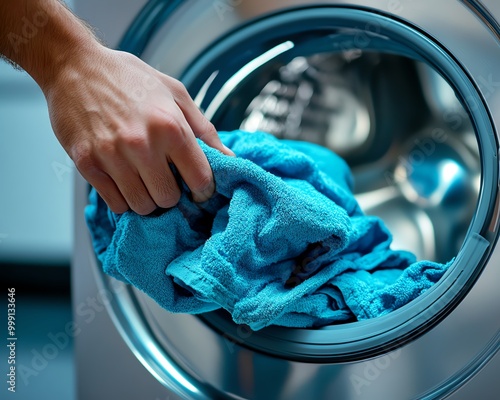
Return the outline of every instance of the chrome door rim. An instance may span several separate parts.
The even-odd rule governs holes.
[[[160,360],[155,355],[161,353],[168,359],[172,360],[175,369],[182,372],[182,366],[175,366],[178,361],[171,359],[171,355],[160,347],[151,353],[151,342],[156,342],[155,337],[158,332],[153,332],[147,328],[151,323],[151,319],[144,316],[141,312],[137,314],[140,318],[132,318],[135,323],[139,323],[146,329],[138,337],[136,328],[127,317],[128,308],[133,305],[138,312],[144,305],[139,305],[136,300],[138,293],[131,289],[126,289],[115,296],[115,302],[111,302],[111,314],[114,318],[116,325],[120,328],[122,335],[136,354],[150,370],[155,370],[155,376],[167,386],[174,389],[177,393],[190,398],[200,398],[211,397],[204,389],[204,384],[191,376],[186,375],[186,379],[190,380],[191,386],[183,385],[181,380],[166,369]],[[466,371],[451,377],[441,385],[425,394],[431,398],[454,390],[477,371],[498,349],[500,339],[498,333],[484,348],[484,353],[471,362]],[[108,289],[112,289],[112,280],[97,272],[98,280]],[[491,249],[497,236],[497,220],[490,228],[490,232]],[[249,345],[248,341],[239,340],[235,337],[235,344],[244,346]],[[142,334],[148,335],[148,346],[145,346]],[[381,347],[381,351],[389,351],[392,346]],[[486,244],[478,235],[474,240]],[[490,148],[496,151],[497,147],[496,143]],[[197,395],[190,390],[197,387]],[[498,166],[494,165],[492,169],[496,171]],[[399,341],[396,346],[403,345]],[[496,187],[491,191],[497,191]],[[288,353],[283,356],[289,357]],[[457,381],[460,377],[461,381]]]
[[[258,52],[247,56],[247,65],[283,44],[293,43],[293,34],[312,33],[318,25],[323,32],[333,25],[332,32],[342,29],[357,29],[352,35],[341,32],[339,42],[332,38],[333,46],[331,51],[340,50],[343,42],[355,44],[359,34],[364,34],[364,29],[370,29],[363,39],[365,49],[386,47],[391,51],[424,59],[445,76],[455,87],[470,112],[477,131],[480,135],[479,140],[482,162],[482,179],[480,200],[467,239],[448,273],[424,295],[398,310],[373,320],[326,327],[319,330],[287,329],[271,327],[255,333],[245,342],[246,346],[277,356],[308,362],[354,361],[381,354],[403,345],[429,329],[445,317],[467,292],[480,273],[481,259],[487,258],[487,249],[492,247],[486,238],[492,210],[496,194],[491,186],[483,183],[498,180],[497,171],[486,161],[496,157],[493,142],[493,129],[489,123],[489,118],[480,96],[465,72],[453,58],[433,40],[407,24],[379,15],[375,21],[373,13],[360,9],[330,6],[291,10],[263,18],[228,35],[197,58],[186,70],[181,79],[200,102],[201,108],[211,110],[210,115],[216,122],[218,109],[213,107],[213,103],[222,108],[225,100],[218,100],[220,93],[230,98],[231,93],[222,93],[225,83],[245,67],[235,66],[234,73],[223,73],[222,82],[217,86],[216,67],[233,58],[230,49],[248,48],[245,44],[252,43],[258,48]],[[206,314],[203,318],[216,329],[236,339],[238,326],[216,312]],[[294,45],[288,45],[282,50],[278,48],[277,56],[281,56],[294,49]],[[201,99],[199,93],[210,92],[214,85],[216,89],[206,101],[206,96]],[[269,45],[264,45],[266,33],[270,36]],[[207,88],[205,82],[211,83]],[[312,44],[308,39],[307,46]]]

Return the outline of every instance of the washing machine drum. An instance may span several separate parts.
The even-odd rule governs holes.
[[[233,323],[222,311],[199,316],[170,314],[140,292],[101,275],[102,284],[116,297],[111,304],[114,319],[128,345],[157,379],[182,398],[332,399],[381,399],[432,398],[451,394],[479,370],[499,349],[500,307],[500,251],[494,250],[498,231],[498,141],[496,125],[500,120],[500,53],[497,23],[486,10],[470,2],[443,0],[438,2],[396,1],[217,0],[211,1],[150,1],[137,18],[122,42],[122,49],[135,53],[159,70],[182,80],[201,109],[219,130],[267,131],[278,137],[319,143],[342,155],[353,169],[356,197],[366,213],[381,216],[395,236],[394,247],[412,250],[419,258],[443,262],[454,259],[453,265],[434,287],[409,304],[389,314],[372,320],[312,329],[265,328],[257,333]]]

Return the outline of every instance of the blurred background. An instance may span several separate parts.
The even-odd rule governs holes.
[[[17,364],[27,368],[18,373],[15,399],[74,399],[74,368],[71,336],[67,335],[68,341],[60,339],[55,357],[45,366],[37,357],[59,332],[64,332],[72,320],[70,288],[70,267],[73,237],[73,185],[75,169],[72,162],[59,144],[52,131],[45,99],[42,92],[28,74],[0,60],[0,186],[2,190],[0,202],[0,280],[2,287],[0,306],[0,321],[7,321],[6,309],[7,288],[16,288],[16,330],[19,340],[16,357]],[[111,13],[106,13],[92,22],[100,36],[104,36],[98,24],[106,24],[111,34],[103,39],[111,46],[116,46],[121,32],[137,12],[141,2],[134,2],[134,7],[123,7],[119,1],[106,1]],[[79,15],[85,16],[89,6],[77,0],[66,0],[67,5]],[[5,376],[8,366],[5,362],[0,362],[0,376]],[[5,361],[7,346],[1,346],[0,357]],[[120,29],[113,29],[112,24],[120,25]],[[109,18],[113,14],[118,18]]]
[[[13,68],[5,62],[0,62],[0,186],[2,190],[0,201],[0,279],[2,283],[1,320],[6,321],[6,311],[7,287],[16,289],[16,332],[19,341],[16,350],[16,362],[18,369],[16,392],[12,397],[18,399],[30,399],[42,396],[58,399],[73,399],[74,381],[72,354],[72,343],[68,342],[60,350],[58,356],[45,366],[40,365],[40,371],[33,370],[32,362],[47,342],[49,334],[59,332],[64,325],[72,319],[70,295],[70,262],[72,247],[72,211],[73,165],[52,132],[45,99],[42,92],[27,73]],[[2,376],[6,376],[8,364],[2,361],[0,368]],[[20,365],[26,366],[29,370],[20,371]],[[2,345],[2,360],[6,359],[3,354],[5,350]]]

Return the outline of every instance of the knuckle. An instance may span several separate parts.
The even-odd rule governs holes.
[[[172,115],[172,112],[167,109],[155,108],[157,109],[150,110],[149,119],[150,134],[164,135],[166,133],[179,133],[183,132],[182,123],[179,116]]]
[[[126,133],[128,134],[123,134],[119,135],[121,143],[128,148],[141,149],[145,147],[146,147],[147,142],[146,137],[144,134],[138,133]]]
[[[170,133],[182,133],[183,131],[182,126],[179,120],[170,114],[164,113],[158,118],[158,124],[161,128],[161,129]]]
[[[157,203],[159,207],[164,208],[169,208],[173,207],[180,201],[181,195],[180,191],[179,190],[175,190],[175,191],[170,192],[166,195],[163,197],[159,199]]]
[[[96,144],[96,152],[100,155],[105,156],[103,157],[115,155],[116,153],[116,143],[112,140],[107,138],[103,139],[98,140],[100,141]]]
[[[113,188],[112,186],[101,181],[99,187],[95,186],[96,190],[97,190],[108,206],[113,212],[117,214],[121,214],[125,212],[129,209],[128,205],[121,196],[120,192]]]
[[[170,78],[169,81],[170,90],[171,90],[174,97],[178,98],[182,98],[189,97],[187,90],[183,83],[178,80],[174,78]]]
[[[152,201],[144,199],[139,199],[141,200],[131,201],[129,202],[130,208],[138,214],[141,215],[147,215],[153,212],[156,208],[156,206]]]
[[[180,199],[181,195],[180,190],[176,182],[170,179],[162,174],[158,174],[152,173],[151,178],[151,189],[154,194],[153,198],[158,206],[164,208],[168,208],[172,207],[177,204]]]
[[[199,192],[203,192],[209,188],[212,184],[213,180],[211,173],[207,172],[204,172],[198,176],[192,188],[195,191]]]
[[[170,154],[172,154],[188,145],[190,141],[189,135],[179,124],[176,130],[167,130],[168,143],[168,147],[170,148]]]
[[[108,206],[111,210],[112,211],[117,214],[122,214],[129,210],[129,208],[127,204],[122,202],[112,201],[114,200],[110,200],[108,201],[107,202]]]
[[[155,205],[151,205],[145,206],[147,205],[140,205],[142,206],[137,206],[134,208],[132,209],[138,214],[144,216],[151,214],[154,210],[155,212],[156,207]]]
[[[131,209],[135,212],[140,215],[147,215],[155,210],[156,206],[144,189],[140,189],[136,186],[129,188],[128,193],[123,193],[126,200]]]
[[[92,149],[91,145],[85,144],[79,144],[74,146],[72,150],[70,155],[79,171],[87,173],[92,173],[96,167]]]
[[[117,148],[116,153],[107,153],[110,155],[114,156],[115,160],[118,160],[129,157],[133,154],[133,159],[138,161],[138,162],[142,164],[148,162],[151,156],[152,149],[149,143],[149,138],[146,134],[140,133],[131,133],[122,136],[119,141],[119,153]],[[133,160],[132,159],[128,158],[129,160]]]

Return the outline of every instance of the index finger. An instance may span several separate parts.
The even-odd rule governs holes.
[[[182,83],[172,78],[167,76],[168,83],[172,88],[172,93],[178,106],[182,112],[194,135],[211,147],[216,149],[227,155],[232,156],[236,155],[231,150],[222,143],[214,126],[203,114],[193,101]]]

